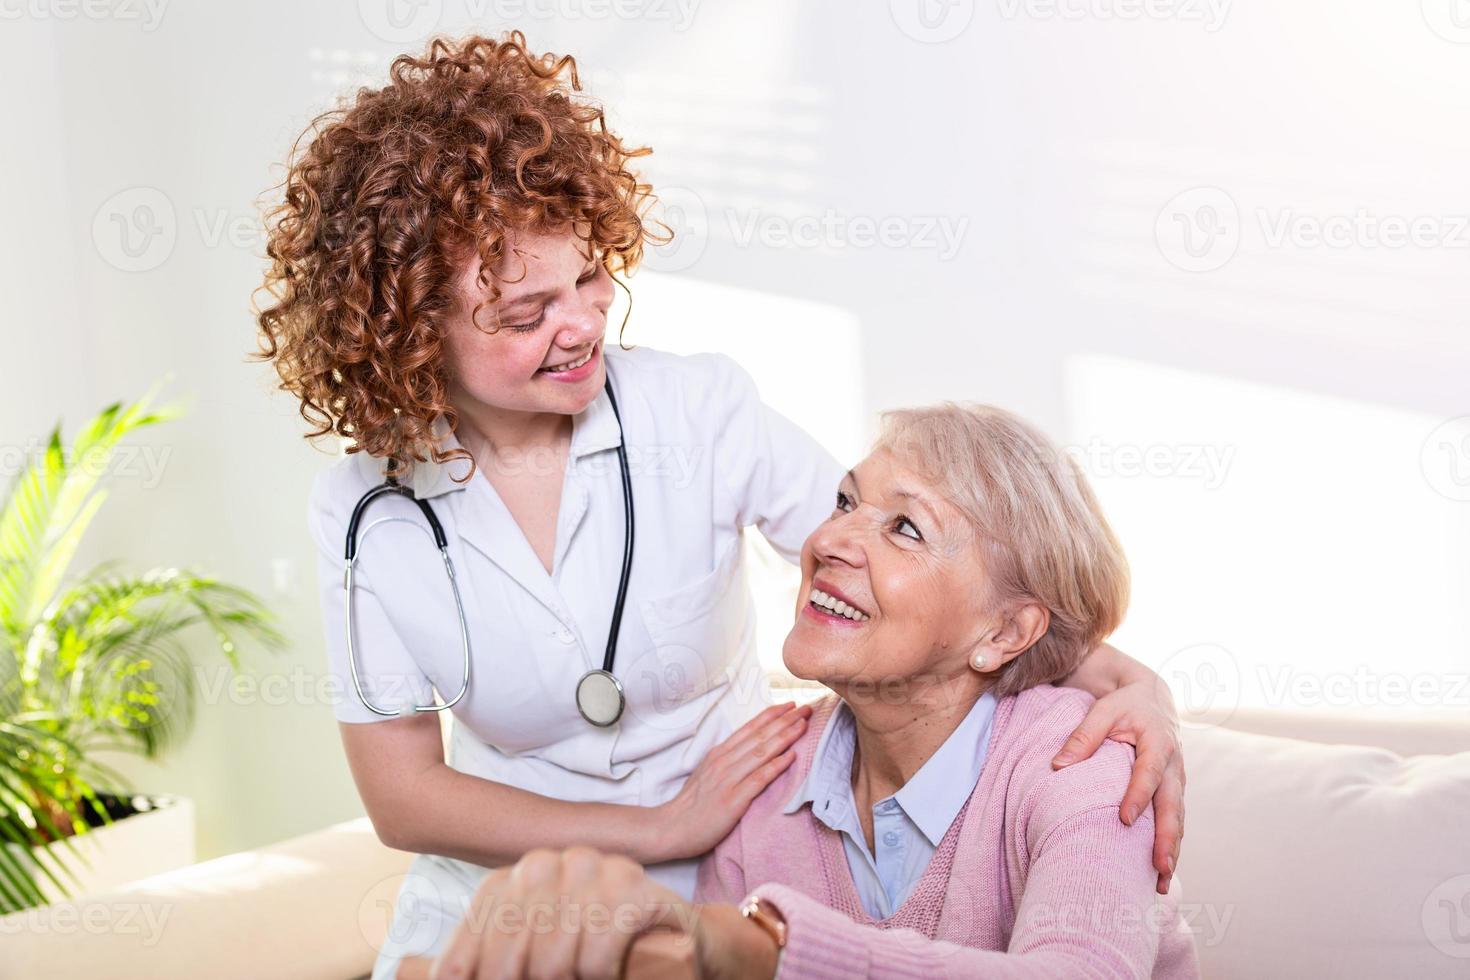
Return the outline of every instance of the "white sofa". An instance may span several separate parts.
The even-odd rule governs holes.
[[[1206,977],[1470,978],[1470,724],[1385,722],[1330,718],[1295,718],[1237,711],[1226,727],[1184,726],[1188,771],[1186,836],[1177,883],[1193,926]],[[134,883],[115,892],[0,920],[0,978],[106,977],[118,980],[173,978],[286,978],[341,980],[366,974],[385,929],[393,895],[411,856],[380,845],[364,819],[250,852],[232,855]]]

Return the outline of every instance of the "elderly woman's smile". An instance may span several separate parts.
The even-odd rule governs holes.
[[[805,611],[824,621],[831,621],[843,626],[843,621],[856,624],[867,621],[871,617],[846,595],[827,582],[815,579],[809,598],[809,606]]]
[[[939,679],[969,675],[968,660],[993,625],[984,608],[986,576],[976,531],[958,508],[946,501],[940,489],[893,449],[877,450],[843,478],[836,494],[833,515],[809,537],[802,552],[802,600],[796,622],[783,647],[784,662],[796,676],[819,681],[841,692],[848,684],[882,682],[923,673]]]

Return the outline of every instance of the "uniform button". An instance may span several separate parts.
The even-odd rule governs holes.
[[[563,643],[569,644],[574,641],[574,634],[568,629],[563,628],[558,630],[553,634]]]
[[[887,846],[892,847],[897,845],[899,840],[899,836],[897,832],[893,831],[888,831],[883,836],[883,841]]]

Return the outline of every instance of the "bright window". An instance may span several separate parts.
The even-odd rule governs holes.
[[[1117,644],[1167,677],[1182,710],[1224,715],[1234,706],[1310,711],[1461,712],[1470,709],[1470,447],[1459,423],[1392,408],[1113,358],[1076,357],[1068,364],[1069,446],[1086,468],[1132,563],[1134,602]]]
[[[631,284],[634,295],[633,314],[624,337],[625,342],[678,353],[717,351],[730,355],[753,375],[764,401],[816,436],[839,460],[856,462],[866,449],[869,434],[862,382],[863,364],[858,322],[852,314],[832,306],[703,282],[686,276],[657,274],[640,270]],[[747,574],[755,599],[758,621],[757,645],[762,662],[776,675],[784,675],[780,650],[792,622],[799,577],[798,569],[778,556],[757,532],[746,534]],[[620,307],[610,312],[611,337],[623,319]],[[821,365],[822,385],[811,384],[813,365]]]

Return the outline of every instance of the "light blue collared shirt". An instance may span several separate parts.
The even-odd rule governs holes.
[[[810,802],[814,817],[841,834],[850,871],[864,910],[875,919],[886,919],[901,906],[925,871],[934,852],[977,783],[984,764],[997,699],[989,692],[982,695],[951,735],[901,789],[872,807],[876,855],[869,852],[858,817],[852,786],[852,768],[855,746],[855,722],[847,703],[839,701],[815,749],[811,771],[783,811],[791,814]]]

